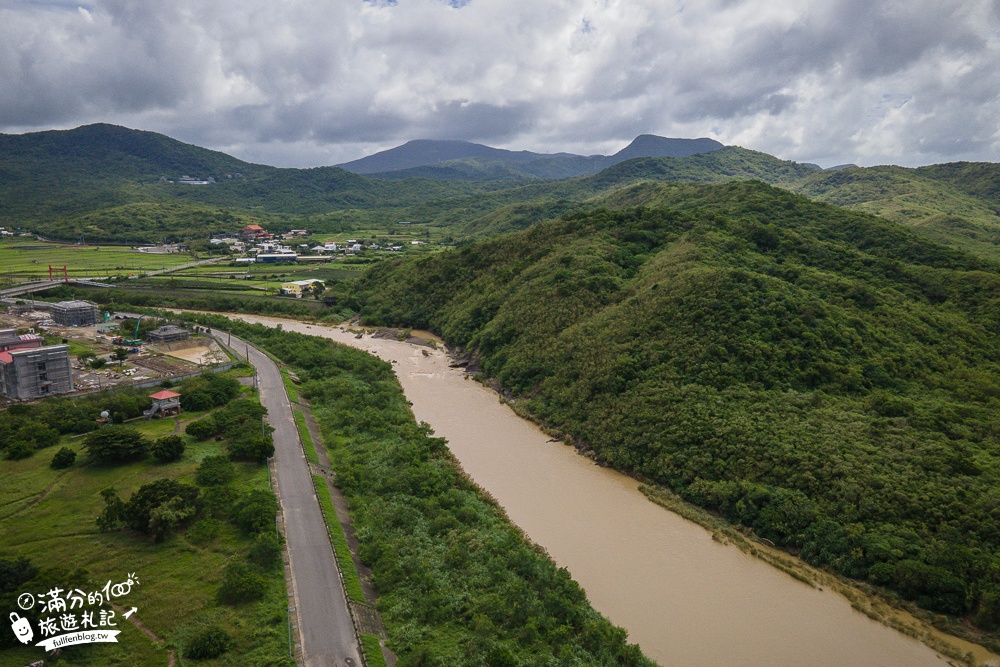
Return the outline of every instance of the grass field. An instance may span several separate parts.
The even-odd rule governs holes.
[[[160,254],[142,253],[123,246],[71,245],[39,242],[35,240],[9,239],[0,242],[0,284],[8,284],[49,277],[48,266],[66,267],[70,278],[90,278],[112,276],[127,277],[131,274],[138,275],[143,272],[173,267],[193,261],[189,253]]]
[[[322,279],[328,287],[339,282],[347,282],[358,279],[368,264],[351,264],[341,261],[322,264],[269,265],[233,267],[223,263],[188,268],[165,275],[147,277],[127,283],[129,287],[140,287],[154,285],[174,290],[193,289],[212,289],[227,293],[275,294],[285,282],[310,279]]]
[[[204,457],[220,454],[221,444],[215,441],[197,442],[184,435],[188,447],[180,461],[161,465],[152,459],[116,466],[89,464],[80,438],[64,437],[58,446],[37,452],[33,457],[20,461],[0,460],[0,557],[26,556],[38,567],[58,566],[85,569],[91,582],[120,581],[134,571],[140,584],[126,599],[126,606],[138,607],[137,618],[170,646],[182,646],[187,636],[209,623],[220,624],[236,639],[236,648],[216,660],[199,661],[205,665],[288,665],[286,592],[281,568],[271,573],[266,598],[259,602],[235,607],[216,603],[216,594],[227,560],[246,552],[251,540],[226,520],[206,519],[201,532],[190,529],[157,545],[133,531],[99,532],[94,522],[105,506],[99,491],[113,486],[125,499],[141,485],[165,477],[194,484],[194,470]],[[65,665],[167,665],[166,647],[144,636],[119,616],[119,627],[124,631],[119,644],[97,644],[69,648],[64,654]],[[133,422],[149,439],[171,434],[202,413],[190,413],[175,419]],[[234,488],[241,491],[253,488],[269,488],[265,466],[239,463]],[[20,648],[0,652],[0,666],[20,666],[45,657],[40,648]],[[48,464],[61,445],[78,451],[77,465],[66,470],[52,470]],[[84,582],[67,582],[88,590]]]

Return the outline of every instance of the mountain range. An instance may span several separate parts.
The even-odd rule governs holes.
[[[1000,258],[1000,166],[989,163],[958,163],[912,168],[897,167],[824,169],[705,139],[670,139],[643,134],[612,157],[506,151],[466,142],[416,141],[337,167],[293,169],[254,164],[154,133],[97,123],[71,130],[0,136],[0,225],[25,228],[60,239],[116,240],[123,232],[136,242],[199,237],[239,220],[322,231],[381,228],[402,219],[444,228],[444,236],[454,238],[483,237],[523,227],[582,208],[643,203],[644,197],[658,198],[643,187],[644,182],[708,183],[757,179],[823,202],[878,215],[906,225],[918,234],[959,247],[985,257]],[[195,185],[179,180],[185,176],[214,183]]]
[[[596,155],[584,156],[567,153],[544,154],[527,151],[510,151],[464,141],[434,140],[414,140],[397,147],[337,166],[357,174],[367,174],[384,178],[428,177],[473,179],[518,178],[564,178],[592,174],[624,161],[640,157],[682,157],[711,152],[723,148],[723,144],[708,138],[693,139],[667,138],[645,134],[637,137],[628,146],[611,156]]]

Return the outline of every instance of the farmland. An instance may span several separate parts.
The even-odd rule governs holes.
[[[45,243],[30,239],[18,239],[0,241],[0,264],[3,268],[0,274],[0,284],[5,286],[31,280],[48,279],[50,267],[66,267],[69,278],[104,278],[111,277],[126,278],[132,275],[137,276],[145,272],[169,268],[191,262],[193,258],[189,253],[164,253],[160,254],[141,252],[127,246],[112,246]]]

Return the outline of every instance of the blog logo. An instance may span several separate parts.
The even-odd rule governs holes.
[[[28,619],[20,616],[14,612],[10,612],[10,618],[12,625],[12,630],[19,641],[23,644],[28,644],[33,638],[33,631]]]

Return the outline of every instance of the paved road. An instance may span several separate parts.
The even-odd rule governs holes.
[[[285,534],[289,552],[290,567],[305,667],[360,667],[362,663],[338,570],[334,558],[325,522],[320,509],[279,370],[276,364],[263,353],[241,340],[216,330],[215,335],[245,356],[249,350],[249,361],[257,370],[261,401],[268,411],[268,422],[274,429],[276,475],[285,523]]]

